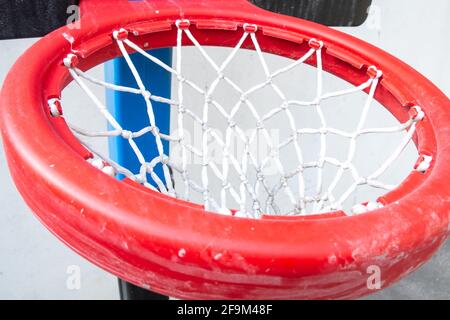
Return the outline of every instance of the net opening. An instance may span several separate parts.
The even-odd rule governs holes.
[[[222,63],[216,63],[206,51],[190,30],[190,21],[181,19],[175,23],[177,30],[175,66],[170,66],[153,56],[129,39],[127,30],[121,29],[113,33],[114,40],[127,63],[136,83],[135,88],[109,83],[95,78],[77,68],[78,59],[75,54],[69,54],[63,62],[72,77],[105,118],[112,130],[94,131],[78,127],[68,122],[70,128],[80,140],[96,157],[89,162],[107,174],[114,176],[120,174],[152,190],[190,202],[194,193],[200,196],[205,210],[238,217],[259,218],[263,215],[301,215],[325,213],[344,209],[344,204],[360,186],[368,186],[389,192],[398,186],[380,181],[380,177],[399,157],[412,140],[418,123],[426,116],[419,106],[411,107],[409,120],[395,126],[366,128],[367,119],[383,72],[375,66],[368,67],[366,81],[354,87],[332,92],[323,92],[323,42],[317,39],[309,40],[309,49],[303,56],[280,69],[271,71],[258,41],[258,26],[247,24],[243,26],[241,38]],[[108,89],[142,96],[147,110],[148,126],[132,132],[123,127],[89,87],[88,82]],[[385,161],[369,175],[362,175],[354,164],[357,140],[369,134],[386,134],[405,132],[401,142]],[[322,106],[322,102],[363,91],[368,91],[356,128],[346,131],[331,127],[328,123]],[[315,98],[310,101],[291,100],[275,82],[278,77],[302,65],[309,59],[316,60],[316,87]],[[244,89],[224,73],[246,41],[251,41],[265,78],[257,85]],[[128,50],[132,50],[168,72],[177,83],[176,99],[153,95],[145,86]],[[98,152],[82,139],[100,137],[106,138],[119,137],[127,140],[140,164],[140,172],[133,172]],[[189,40],[215,73],[214,79],[206,89],[184,77],[182,44],[185,37]],[[153,102],[163,103],[172,108],[176,119],[176,128],[171,128],[171,134],[161,133],[155,116]],[[268,87],[282,103],[262,115],[248,96]],[[331,135],[346,139],[349,146],[344,159],[339,159],[327,155],[327,137]],[[316,129],[300,126],[292,110],[307,107],[315,111],[321,123]],[[214,99],[214,93],[220,83],[225,83],[240,96],[238,102],[225,106]],[[146,159],[135,140],[147,134],[155,136],[156,147],[159,155],[152,159]],[[302,140],[306,136],[318,136],[320,141],[316,161],[305,161],[305,152],[302,148]],[[282,141],[276,141],[268,128],[270,120],[281,115],[285,117],[285,129],[288,137]],[[186,102],[187,89],[203,96],[203,103],[200,114],[193,111]],[[360,214],[380,208],[382,204],[376,201],[370,201],[354,205],[346,214]],[[194,144],[187,139],[189,132],[185,125],[188,119],[201,128],[200,143]],[[238,112],[245,108],[252,116],[252,128],[245,128],[239,124]],[[226,125],[221,136],[209,120],[212,113],[220,115]],[[423,173],[429,168],[432,158],[428,156],[422,156],[414,169]],[[51,114],[56,117],[63,115],[59,99],[51,99],[49,105]],[[211,141],[223,151],[220,163],[210,157]],[[353,183],[338,194],[337,187],[345,174],[350,174]],[[305,178],[305,171],[315,169],[313,194],[306,192],[311,188]],[[326,166],[336,167],[336,173],[327,185],[324,180],[324,171]],[[289,147],[297,163],[285,163],[281,154]],[[200,159],[201,170],[190,170],[189,161],[193,157]],[[177,155],[167,154],[164,149],[165,140],[176,147]],[[255,141],[264,142],[264,154],[254,148]],[[236,139],[241,145],[240,151],[236,152],[233,143]],[[162,177],[154,172],[157,166],[162,168]],[[214,183],[220,187],[213,188]]]

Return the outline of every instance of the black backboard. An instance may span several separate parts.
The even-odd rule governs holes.
[[[12,39],[17,38],[40,37],[65,24],[69,16],[68,10],[69,6],[78,4],[80,0],[0,0],[0,39]],[[258,6],[274,12],[295,16],[331,26],[357,26],[361,24],[366,20],[368,8],[371,4],[372,0],[248,0]]]

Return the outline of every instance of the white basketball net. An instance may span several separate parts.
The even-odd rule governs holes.
[[[215,63],[189,30],[189,21],[177,21],[176,66],[169,66],[145,51],[126,37],[127,33],[124,29],[114,32],[114,37],[137,83],[137,89],[104,82],[94,78],[76,68],[72,62],[74,55],[70,55],[64,60],[74,80],[92,100],[114,130],[103,132],[93,132],[70,125],[71,129],[78,135],[86,137],[122,137],[128,141],[141,165],[141,172],[132,172],[89,148],[98,157],[90,162],[109,174],[119,173],[157,192],[189,201],[193,192],[201,194],[205,210],[245,217],[259,217],[263,214],[294,215],[329,212],[342,209],[342,205],[359,186],[366,185],[388,191],[397,187],[379,181],[379,177],[391,166],[410,142],[416,129],[416,123],[423,118],[424,114],[419,107],[414,107],[415,113],[408,121],[393,127],[379,128],[364,128],[379,80],[383,73],[371,66],[372,75],[364,83],[346,90],[328,93],[323,93],[322,42],[313,39],[309,42],[311,48],[304,56],[279,70],[270,71],[258,42],[255,26],[245,27],[241,38],[229,55],[221,64]],[[114,90],[141,95],[146,102],[149,125],[136,132],[127,131],[114,117],[86,85],[86,81]],[[385,162],[369,176],[362,177],[352,162],[355,156],[357,138],[367,134],[400,132],[406,131],[403,141]],[[358,92],[369,89],[366,102],[362,110],[360,119],[354,131],[348,132],[328,127],[321,104],[325,100]],[[272,80],[277,77],[301,65],[314,55],[317,61],[317,91],[314,101],[291,101]],[[243,44],[250,37],[265,74],[265,78],[260,84],[244,91],[231,79],[224,72]],[[156,96],[147,90],[127,51],[127,46],[167,71],[178,81],[177,99]],[[216,71],[216,78],[205,91],[182,75],[182,37],[188,37],[204,58]],[[152,101],[163,102],[176,110],[177,128],[171,128],[172,135],[162,134],[158,128],[158,121],[155,117]],[[263,88],[271,88],[283,102],[266,114],[259,114],[257,108],[247,97]],[[315,109],[322,123],[319,128],[299,128],[291,109],[304,107]],[[286,130],[290,131],[290,138],[276,145],[266,127],[271,118],[280,113],[286,116]],[[346,158],[342,160],[327,156],[327,135],[336,135],[348,139],[350,145]],[[241,97],[238,103],[228,106],[220,104],[211,97],[220,82],[227,82]],[[306,135],[320,135],[320,149],[317,161],[305,163],[301,146],[301,138]],[[151,134],[155,137],[159,156],[153,159],[146,159],[134,140],[146,134]],[[187,86],[204,96],[203,114],[195,114],[184,102],[184,91]],[[202,127],[202,141],[200,149],[185,139],[185,122],[188,118]],[[254,127],[249,133],[239,126],[239,120],[235,116],[240,108],[248,108],[254,118]],[[297,164],[295,170],[287,171],[286,165],[278,153],[288,146],[293,147]],[[208,124],[211,113],[220,114],[227,125],[223,139]],[[304,173],[308,169],[316,169],[315,195],[306,195]],[[222,164],[217,164],[207,155],[211,139],[223,149]],[[252,143],[261,136],[267,144],[269,152],[261,159],[252,152]],[[336,195],[336,188],[345,171],[350,171],[354,181],[344,192]],[[195,176],[190,173],[187,159],[190,154],[201,158],[201,172]],[[182,155],[175,159],[164,152],[163,140],[179,146]],[[323,170],[325,165],[337,166],[337,173],[329,185],[324,185]],[[354,206],[353,213],[361,213],[381,207],[376,201]],[[238,138],[244,145],[244,151],[238,154],[231,150],[231,138]],[[270,164],[274,164],[277,172],[276,179],[265,174],[264,169]],[[283,207],[288,203],[290,210],[281,212],[277,201],[282,194]],[[417,170],[425,171],[431,159],[425,158]],[[164,177],[159,176],[153,171],[157,165],[163,166]],[[184,185],[175,187],[173,175],[179,175]],[[215,191],[210,188],[212,180],[219,180],[220,187]],[[59,115],[53,99],[50,104],[52,115]],[[230,183],[231,172],[239,178],[236,184]]]

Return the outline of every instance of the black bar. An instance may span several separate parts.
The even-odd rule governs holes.
[[[366,21],[368,14],[368,10],[373,0],[249,0],[254,4],[264,9],[274,12],[301,18],[329,26],[358,26]]]
[[[7,39],[37,37],[41,37],[66,24],[69,16],[67,10],[69,6],[78,4],[80,0],[29,0],[25,1],[21,0],[0,0],[0,40]],[[309,20],[330,26],[359,26],[367,19],[368,13],[372,0],[248,0],[260,7],[273,12],[289,15]]]
[[[153,292],[144,289],[139,287],[118,278],[119,285],[120,297],[121,300],[169,300],[169,297]]]
[[[21,0],[0,0],[0,40],[5,39],[41,37],[66,24],[69,17],[67,10],[69,6],[78,4],[79,0],[29,0],[25,1]]]

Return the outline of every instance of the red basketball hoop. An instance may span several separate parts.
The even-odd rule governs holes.
[[[298,19],[274,14],[254,7],[244,1],[179,1],[175,7],[170,0],[134,3],[131,11],[127,1],[114,0],[105,2],[97,1],[82,18],[80,29],[62,28],[43,38],[19,59],[7,77],[1,94],[0,123],[10,171],[21,194],[43,224],[67,245],[89,260],[121,278],[145,288],[178,298],[219,299],[285,299],[356,298],[372,292],[367,287],[367,268],[373,264],[381,268],[383,288],[398,280],[428,260],[448,237],[450,194],[448,183],[450,175],[450,101],[439,89],[413,69],[380,49],[330,28]],[[245,219],[206,212],[202,206],[150,190],[131,180],[119,181],[109,176],[113,170],[105,163],[101,164],[103,172],[86,162],[94,156],[75,137],[61,116],[60,94],[72,79],[69,69],[87,70],[122,54],[116,42],[129,39],[142,49],[149,42],[152,48],[177,47],[177,30],[187,30],[203,45],[234,47],[244,32],[256,36],[261,50],[296,60],[311,51],[321,50],[323,69],[355,85],[374,79],[379,82],[374,97],[402,123],[417,124],[413,138],[420,156],[417,166],[399,187],[378,199],[376,203],[367,203],[355,209],[366,214],[349,216],[340,211],[310,216],[265,216],[261,219]],[[242,42],[242,48],[256,49],[249,38]],[[318,62],[314,55],[305,62],[315,66]],[[182,45],[193,45],[192,40],[185,38]],[[69,35],[74,40],[69,43],[63,35]],[[370,85],[364,90],[370,94]],[[93,2],[84,1],[86,7]]]

